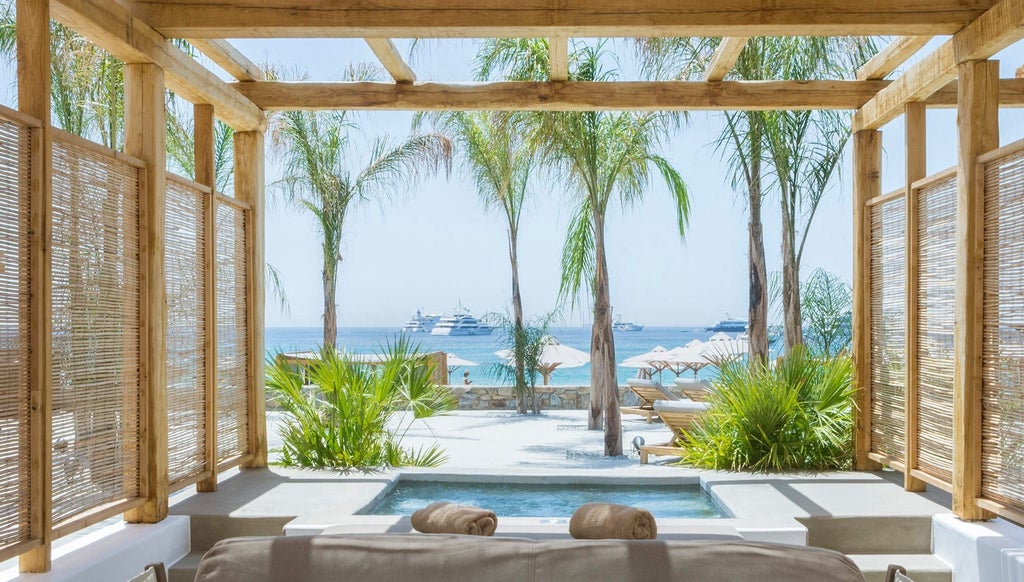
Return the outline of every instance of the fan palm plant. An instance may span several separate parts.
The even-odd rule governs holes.
[[[284,175],[276,185],[290,201],[311,214],[320,230],[322,254],[322,278],[324,309],[323,345],[332,348],[337,342],[337,317],[336,298],[338,266],[342,260],[341,241],[349,212],[358,204],[386,198],[396,190],[413,182],[423,170],[435,170],[442,164],[449,170],[451,159],[451,141],[443,135],[436,133],[414,135],[399,143],[387,136],[376,137],[359,165],[351,137],[358,127],[349,111],[287,111],[274,117],[271,124],[272,142],[284,160]],[[369,68],[350,69],[346,74],[347,80],[366,80],[375,75]]]
[[[624,112],[578,111],[531,115],[532,136],[538,145],[542,160],[573,196],[574,208],[562,254],[561,298],[576,302],[585,291],[593,298],[593,321],[591,347],[591,387],[588,429],[604,428],[606,456],[620,455],[622,451],[621,420],[618,408],[617,379],[605,235],[608,212],[613,201],[625,205],[639,202],[656,172],[661,175],[675,201],[677,226],[681,236],[685,233],[690,207],[688,190],[678,171],[656,151],[667,138],[673,117],[659,112]],[[478,75],[484,79],[498,73],[515,80],[538,80],[546,78],[549,69],[547,40],[543,39],[496,39],[485,42],[478,57]],[[618,76],[615,70],[605,68],[603,46],[574,44],[569,57],[571,81],[608,81]]]
[[[471,178],[486,209],[499,209],[506,224],[511,277],[512,308],[511,335],[514,358],[514,383],[517,396],[517,408],[520,415],[527,412],[527,384],[525,355],[527,334],[524,325],[524,313],[520,289],[519,256],[519,227],[532,173],[536,166],[536,147],[522,132],[523,115],[503,112],[449,112],[434,117],[435,126],[452,140],[463,171]]]

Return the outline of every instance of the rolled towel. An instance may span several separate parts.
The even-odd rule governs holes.
[[[582,505],[575,511],[570,520],[569,530],[572,537],[578,539],[632,539],[636,540],[657,539],[657,527],[655,519],[651,513],[645,509],[616,504],[595,502]]]
[[[439,501],[431,504],[413,513],[411,517],[411,523],[414,529],[423,533],[449,533],[469,535],[492,536],[496,530],[497,520],[496,514],[492,511],[466,505],[460,505],[449,502]]]

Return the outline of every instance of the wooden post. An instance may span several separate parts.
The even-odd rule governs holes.
[[[955,287],[953,449],[953,513],[963,520],[991,519],[994,515],[979,507],[976,500],[981,495],[982,329],[983,306],[984,212],[984,171],[977,163],[976,157],[999,146],[998,93],[999,74],[997,61],[970,61],[959,64],[958,115],[957,215],[956,228],[957,245]]]
[[[266,411],[264,358],[265,255],[264,250],[264,139],[263,132],[236,132],[234,138],[235,197],[249,204],[251,208],[248,219],[247,246],[247,308],[248,352],[249,452],[253,455],[251,460],[245,464],[245,468],[258,468],[267,466]]]
[[[125,151],[145,162],[140,199],[140,261],[141,265],[140,328],[141,337],[140,430],[140,496],[146,499],[145,505],[124,513],[128,522],[155,523],[166,517],[168,509],[168,437],[166,359],[167,306],[165,272],[165,245],[166,125],[164,73],[156,64],[125,64]]]
[[[880,177],[882,134],[877,130],[857,131],[854,136],[853,163],[854,167],[853,208],[853,253],[854,257],[853,274],[853,352],[857,390],[857,404],[855,434],[855,470],[877,470],[881,466],[867,457],[871,450],[871,361],[870,327],[871,323],[871,224],[867,201],[881,194]]]
[[[915,182],[927,176],[926,153],[926,107],[924,103],[907,103],[905,111],[906,190],[906,228],[905,239],[906,267],[905,290],[906,295],[905,402],[905,451],[904,486],[907,491],[925,491],[926,483],[912,476],[911,471],[917,468],[917,444],[918,428],[917,417],[918,395],[918,283],[919,279],[918,202],[917,196],[910,186]]]
[[[50,232],[52,221],[50,123],[50,24],[49,3],[35,0],[18,0],[16,6],[18,105],[20,111],[41,121],[41,127],[32,130],[30,140],[30,291],[30,413],[29,417],[30,483],[29,532],[31,539],[40,541],[41,545],[19,556],[19,570],[24,573],[50,571],[52,526],[51,477],[52,454],[51,435],[52,426],[51,333],[52,326]]]
[[[196,483],[197,492],[213,492],[217,490],[217,355],[216,252],[216,215],[215,114],[213,105],[197,104],[194,108],[194,157],[196,181],[211,188],[205,209],[205,255],[203,259],[204,270],[205,328],[205,395],[204,404],[205,426],[205,469],[211,476]]]

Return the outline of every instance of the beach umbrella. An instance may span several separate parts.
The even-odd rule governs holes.
[[[733,338],[722,332],[713,335],[704,345],[702,351],[703,356],[711,362],[714,363],[725,361],[730,361],[738,359],[748,352],[749,342],[744,333]]]
[[[459,357],[453,353],[447,353],[447,364],[449,368],[455,368],[464,366],[468,367],[471,366],[476,366],[479,364]]]
[[[669,351],[664,361],[669,369],[670,369],[678,376],[687,369],[693,370],[695,378],[699,370],[713,363],[704,355],[704,343],[698,340],[694,340],[685,346],[675,348]]]
[[[539,361],[538,371],[543,375],[543,384],[548,385],[551,373],[557,368],[572,368],[584,366],[590,361],[590,354],[562,344],[553,336],[545,336],[542,340],[543,346]],[[511,364],[512,356],[512,351],[507,349],[495,352],[496,356],[508,360]]]
[[[671,351],[659,345],[647,352],[628,358],[619,364],[618,366],[642,369],[647,371],[647,378],[656,371],[660,375],[663,370],[670,367],[665,361]]]

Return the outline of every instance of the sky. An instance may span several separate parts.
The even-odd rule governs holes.
[[[343,238],[337,302],[341,327],[399,327],[417,308],[448,313],[459,301],[478,314],[508,311],[511,286],[505,227],[499,214],[486,213],[470,181],[455,168],[451,175],[426,178],[384,202],[364,204],[350,214]],[[613,311],[624,319],[651,326],[703,326],[729,315],[747,317],[747,238],[745,198],[730,187],[726,165],[712,144],[722,127],[722,114],[698,112],[660,148],[689,184],[692,215],[683,241],[675,226],[675,213],[666,185],[655,179],[641,202],[627,208],[615,207],[608,213],[607,246]],[[278,157],[268,139],[266,253],[268,263],[281,272],[289,307],[284,313],[268,298],[267,326],[320,326],[322,310],[319,234],[311,217],[285,202],[273,183],[282,175]],[[531,199],[521,223],[520,257],[523,304],[528,317],[543,314],[557,307],[562,243],[572,206],[557,182],[541,174],[530,187]],[[231,42],[253,61],[306,71],[311,81],[335,81],[348,64],[377,61],[361,39],[299,40],[235,39]],[[841,175],[819,208],[809,235],[801,272],[804,278],[819,266],[850,281],[852,264],[851,164],[848,150]],[[456,82],[470,80],[475,46],[466,39],[422,42],[410,60],[419,80]],[[956,119],[954,110],[928,110],[928,173],[933,173],[956,163]],[[883,128],[883,193],[903,186],[904,175],[902,117]],[[411,112],[363,112],[356,115],[361,129],[356,142],[366,144],[382,133],[398,139],[410,134]],[[765,243],[769,272],[781,270],[779,198],[770,195],[764,206]],[[1024,138],[1024,110],[1001,111],[1001,145]],[[994,57],[1001,60],[1001,77],[1011,77],[1024,60],[1024,43],[1018,43]],[[639,79],[630,44],[619,40],[610,46],[619,59],[624,80]],[[563,308],[561,322],[567,325],[589,324],[590,306],[584,298],[575,309]],[[12,67],[2,68],[3,105],[13,106],[16,95]],[[395,44],[407,56],[411,41],[398,39]],[[937,38],[919,54],[926,54],[945,39]]]

